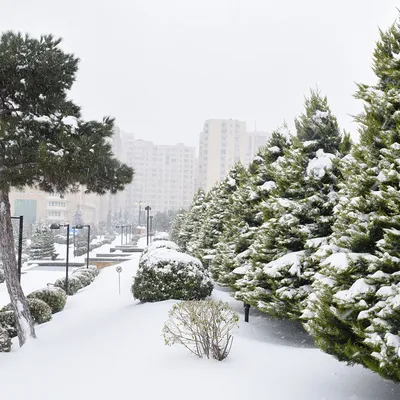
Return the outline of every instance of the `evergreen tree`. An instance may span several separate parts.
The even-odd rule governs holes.
[[[83,225],[84,223],[83,217],[83,213],[80,209],[79,204],[77,209],[72,217],[72,226],[74,226]]]
[[[247,279],[248,289],[243,296],[246,302],[273,316],[297,318],[302,314],[303,302],[309,294],[317,265],[309,261],[312,254],[326,239],[330,234],[333,223],[333,209],[337,202],[337,184],[339,173],[337,165],[342,136],[335,117],[331,113],[326,99],[314,91],[305,101],[305,112],[296,122],[297,137],[293,139],[293,145],[285,151],[284,156],[273,162],[274,184],[268,201],[261,204],[264,222],[257,232],[256,239],[251,247],[253,269],[251,279]]]
[[[379,373],[386,378],[400,382],[400,302],[400,271],[399,267],[400,251],[399,243],[400,235],[400,136],[400,23],[395,23],[387,32],[381,32],[374,54],[373,68],[378,80],[375,86],[359,85],[356,97],[364,101],[364,111],[357,119],[360,125],[360,142],[346,159],[342,167],[346,184],[342,185],[340,202],[336,208],[336,218],[331,243],[332,248],[322,258],[320,275],[314,284],[316,295],[309,299],[308,306],[304,316],[307,320],[306,327],[314,336],[319,346],[327,352],[350,363],[359,363]]]
[[[9,195],[11,188],[29,186],[38,188],[44,191],[64,193],[81,185],[86,186],[86,191],[102,194],[108,191],[114,193],[121,190],[132,180],[133,170],[120,162],[114,157],[108,140],[113,133],[113,119],[105,118],[102,122],[92,121],[86,122],[82,120],[79,107],[67,98],[67,94],[75,79],[79,61],[71,54],[64,53],[60,48],[60,40],[48,35],[37,39],[7,31],[0,38],[0,80],[1,84],[0,103],[0,200],[2,211],[0,215],[0,251],[2,255],[7,287],[16,319],[16,326],[20,345],[23,345],[27,337],[35,337],[34,327],[26,299],[19,283],[13,241]]]
[[[32,241],[30,249],[30,254],[32,259],[42,259],[51,258],[55,254],[55,250],[53,234],[50,230],[44,223],[35,224],[34,231],[32,237]]]
[[[183,228],[183,225],[187,214],[187,210],[186,210],[181,209],[178,213],[175,218],[172,224],[172,226],[170,234],[171,240],[176,243],[179,244],[179,237],[180,233]]]

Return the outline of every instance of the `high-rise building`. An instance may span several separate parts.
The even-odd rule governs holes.
[[[135,171],[134,179],[131,185],[128,186],[125,192],[125,207],[136,210],[134,215],[138,215],[138,212],[141,202],[143,207],[150,205],[153,213],[158,211],[175,210],[188,207],[192,200],[194,194],[195,184],[195,163],[196,151],[194,147],[188,147],[181,143],[174,145],[157,145],[150,141],[138,140],[134,140],[131,147],[127,147],[127,163],[133,167]]]
[[[210,119],[205,121],[203,130],[200,134],[199,147],[198,170],[198,185],[207,192],[218,182],[224,179],[231,168],[239,161],[244,165],[248,165],[254,157],[261,146],[265,144],[269,137],[268,133],[255,131],[250,133],[246,133],[246,123],[235,119]]]

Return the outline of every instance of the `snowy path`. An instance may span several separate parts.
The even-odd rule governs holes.
[[[137,268],[138,256],[122,264],[122,294],[118,295],[116,267],[104,269],[94,283],[69,299],[64,311],[54,316],[51,322],[37,327],[38,340],[29,342],[22,350],[15,346],[10,354],[0,354],[0,386],[1,400],[45,400],[49,399],[70,400],[142,399],[146,400],[217,399],[320,400],[392,400],[400,398],[400,387],[384,381],[372,373],[360,367],[348,367],[315,349],[293,347],[271,344],[266,327],[262,320],[255,318],[248,324],[242,323],[235,335],[235,340],[230,358],[223,362],[197,359],[178,346],[165,347],[161,334],[162,327],[173,301],[149,304],[141,304],[133,300],[130,291],[131,278]],[[227,299],[227,292],[216,291],[214,297]],[[260,334],[260,330],[264,330],[265,336]]]

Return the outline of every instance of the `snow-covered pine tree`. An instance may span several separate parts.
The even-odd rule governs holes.
[[[178,236],[177,244],[181,247],[182,250],[187,251],[192,254],[194,254],[193,247],[193,242],[197,239],[201,226],[203,222],[205,203],[204,205],[205,194],[203,190],[200,188],[194,197],[191,205],[185,216],[182,220],[181,227]]]
[[[75,227],[73,226],[83,225],[84,223],[83,217],[83,213],[80,209],[79,203],[77,209],[75,212],[72,217],[72,226]]]
[[[240,290],[247,287],[247,275],[243,281],[244,274],[251,273],[250,254],[250,246],[254,240],[254,235],[258,227],[263,223],[263,219],[260,206],[268,198],[273,182],[273,173],[271,166],[283,153],[288,144],[287,127],[284,127],[272,133],[271,138],[266,145],[259,150],[255,159],[251,162],[239,187],[232,197],[233,202],[232,211],[225,223],[223,235],[217,247],[216,264],[219,263],[218,283],[229,286],[238,291],[235,296],[240,299]]]
[[[21,188],[25,186],[36,187],[42,191],[64,193],[83,184],[88,193],[104,194],[108,191],[115,193],[121,190],[132,180],[133,170],[126,165],[121,163],[113,156],[111,146],[107,139],[113,134],[113,119],[105,118],[102,122],[92,121],[86,122],[82,120],[79,107],[66,97],[75,79],[79,60],[71,54],[64,53],[60,47],[61,40],[48,35],[36,39],[26,35],[7,32],[0,36],[0,80],[1,84],[0,125],[0,207],[0,252],[2,256],[7,288],[16,321],[16,327],[20,345],[23,345],[28,337],[35,337],[35,332],[27,301],[19,283],[13,239],[9,194],[13,187]]]
[[[54,239],[52,233],[48,227],[43,223],[41,222],[36,224],[35,223],[30,250],[30,254],[32,259],[40,259],[51,258],[55,252]]]
[[[183,229],[183,225],[187,215],[188,211],[183,209],[178,212],[172,224],[171,232],[170,233],[170,237],[172,241],[179,245],[179,235],[182,229]]]
[[[299,318],[303,309],[303,302],[308,296],[317,265],[309,262],[310,256],[330,234],[333,221],[333,209],[337,200],[337,185],[339,173],[337,166],[340,154],[339,150],[342,138],[336,119],[331,113],[326,98],[313,91],[305,103],[305,112],[296,122],[297,137],[293,139],[292,147],[286,150],[284,155],[273,164],[275,185],[267,202],[263,203],[264,224],[260,227],[256,235],[256,239],[251,247],[253,267],[256,271],[253,282],[249,281],[250,290],[244,296],[245,300],[262,311],[276,317]]]
[[[381,32],[374,54],[373,68],[378,80],[375,86],[359,85],[356,97],[364,101],[364,112],[358,117],[360,136],[360,142],[346,159],[343,168],[346,185],[342,186],[340,202],[337,207],[332,244],[333,248],[322,261],[320,275],[314,284],[316,292],[310,299],[305,315],[308,320],[306,327],[314,336],[318,345],[325,351],[350,363],[359,363],[394,381],[400,381],[400,170],[400,23],[395,23],[385,32]]]

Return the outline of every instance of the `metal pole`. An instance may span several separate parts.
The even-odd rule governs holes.
[[[125,244],[128,244],[128,226],[124,227],[126,228],[125,233]]]
[[[244,306],[245,310],[245,322],[249,322],[249,316],[250,304],[246,304],[245,302]]]
[[[139,209],[138,222],[138,226],[140,226],[141,222],[141,202],[139,202]]]
[[[19,282],[21,282],[22,262],[22,255],[23,235],[23,215],[19,216],[19,234],[18,253],[18,270]]]
[[[66,224],[67,230],[67,246],[66,263],[66,280],[65,285],[66,291],[68,294],[68,281],[69,263],[69,224]]]
[[[120,273],[118,273],[119,283],[119,294],[121,294],[121,290],[120,277]]]
[[[76,254],[76,248],[75,233],[75,229],[73,229],[73,244],[74,248],[73,255],[75,258]]]
[[[150,239],[152,243],[152,239],[153,225],[153,216],[150,216]]]
[[[123,244],[123,226],[121,226],[121,247]]]
[[[146,206],[145,210],[147,211],[147,245],[149,245],[149,218],[150,220],[149,215],[151,208],[150,206]]]
[[[89,260],[90,244],[90,229],[91,229],[90,225],[87,225],[88,229],[88,235],[87,252],[87,270],[89,267]]]

